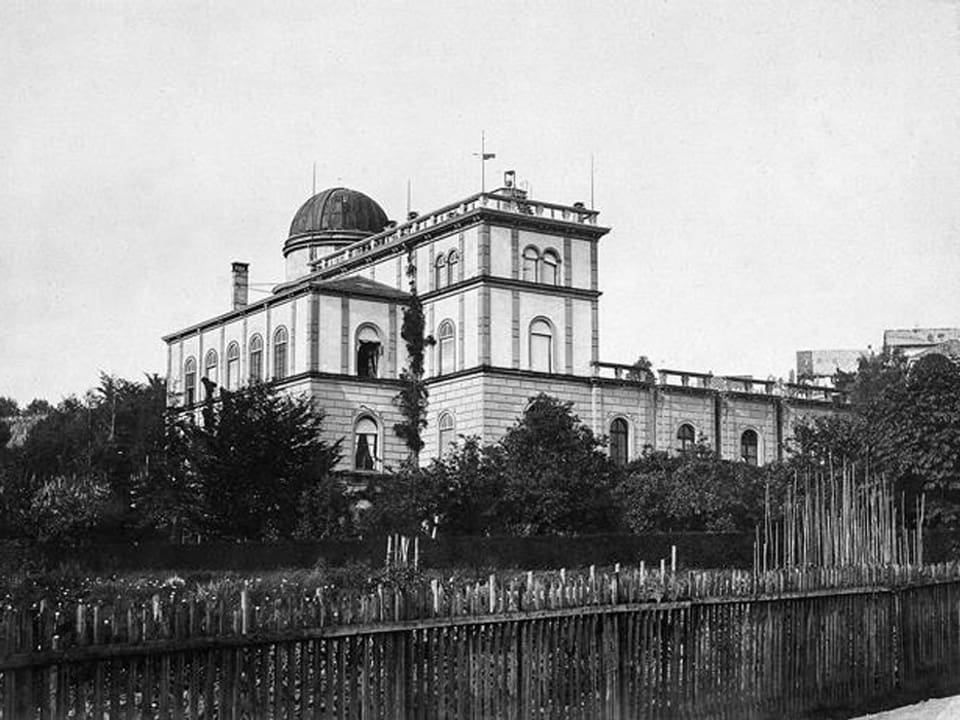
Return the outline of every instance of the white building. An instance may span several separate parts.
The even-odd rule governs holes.
[[[246,264],[233,263],[234,301],[229,312],[166,335],[168,385],[172,406],[195,411],[202,394],[201,377],[232,390],[253,378],[269,381],[286,390],[309,394],[325,412],[330,438],[346,437],[343,468],[364,472],[396,467],[407,453],[392,428],[401,418],[394,402],[406,356],[400,333],[404,306],[409,297],[408,266],[424,307],[427,333],[437,342],[427,350],[426,369],[430,400],[423,461],[439,454],[461,435],[495,441],[516,421],[530,398],[541,391],[574,403],[575,412],[598,433],[610,437],[610,453],[622,463],[645,449],[682,449],[701,439],[723,456],[761,464],[778,458],[798,416],[832,412],[837,399],[833,389],[664,369],[650,378],[636,377],[629,366],[600,362],[598,320],[600,291],[596,265],[601,240],[610,230],[598,224],[598,212],[579,203],[564,205],[534,200],[513,185],[509,174],[502,189],[472,196],[396,225],[375,201],[359,192],[343,188],[326,189],[308,200],[295,214],[285,246],[286,278],[267,299],[248,301]]]

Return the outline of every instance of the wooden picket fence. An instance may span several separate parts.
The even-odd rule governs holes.
[[[951,674],[960,662],[960,565],[944,566],[782,570],[761,575],[732,571],[676,573],[637,569],[497,579],[458,588],[438,580],[413,592],[380,586],[370,593],[318,592],[257,599],[247,590],[237,598],[155,596],[145,603],[112,602],[3,609],[0,643],[0,719],[16,718],[472,718],[793,717],[816,708],[855,704]]]

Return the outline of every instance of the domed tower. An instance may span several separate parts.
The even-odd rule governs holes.
[[[379,204],[361,192],[341,187],[323,190],[306,201],[294,216],[284,248],[287,281],[296,279],[310,272],[310,261],[331,253],[355,241],[382,231],[388,223],[386,214]]]

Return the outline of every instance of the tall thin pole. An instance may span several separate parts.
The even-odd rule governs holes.
[[[487,153],[485,149],[485,131],[481,131],[481,152],[472,154],[476,157],[479,157],[481,164],[481,193],[485,193],[485,162],[496,157],[495,153]]]
[[[408,218],[411,211],[411,181],[408,177],[407,186],[407,202],[406,204],[407,216]]]
[[[594,156],[591,152],[590,159],[590,209],[594,210],[594,166]]]
[[[482,130],[481,135],[481,193],[485,192],[485,162],[486,158],[485,147],[485,131]]]
[[[314,162],[313,165],[313,169],[312,190],[312,195],[316,195],[316,162]]]

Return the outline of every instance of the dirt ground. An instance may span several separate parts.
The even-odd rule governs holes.
[[[960,695],[951,697],[931,699],[907,706],[873,714],[860,716],[852,720],[960,720]]]

